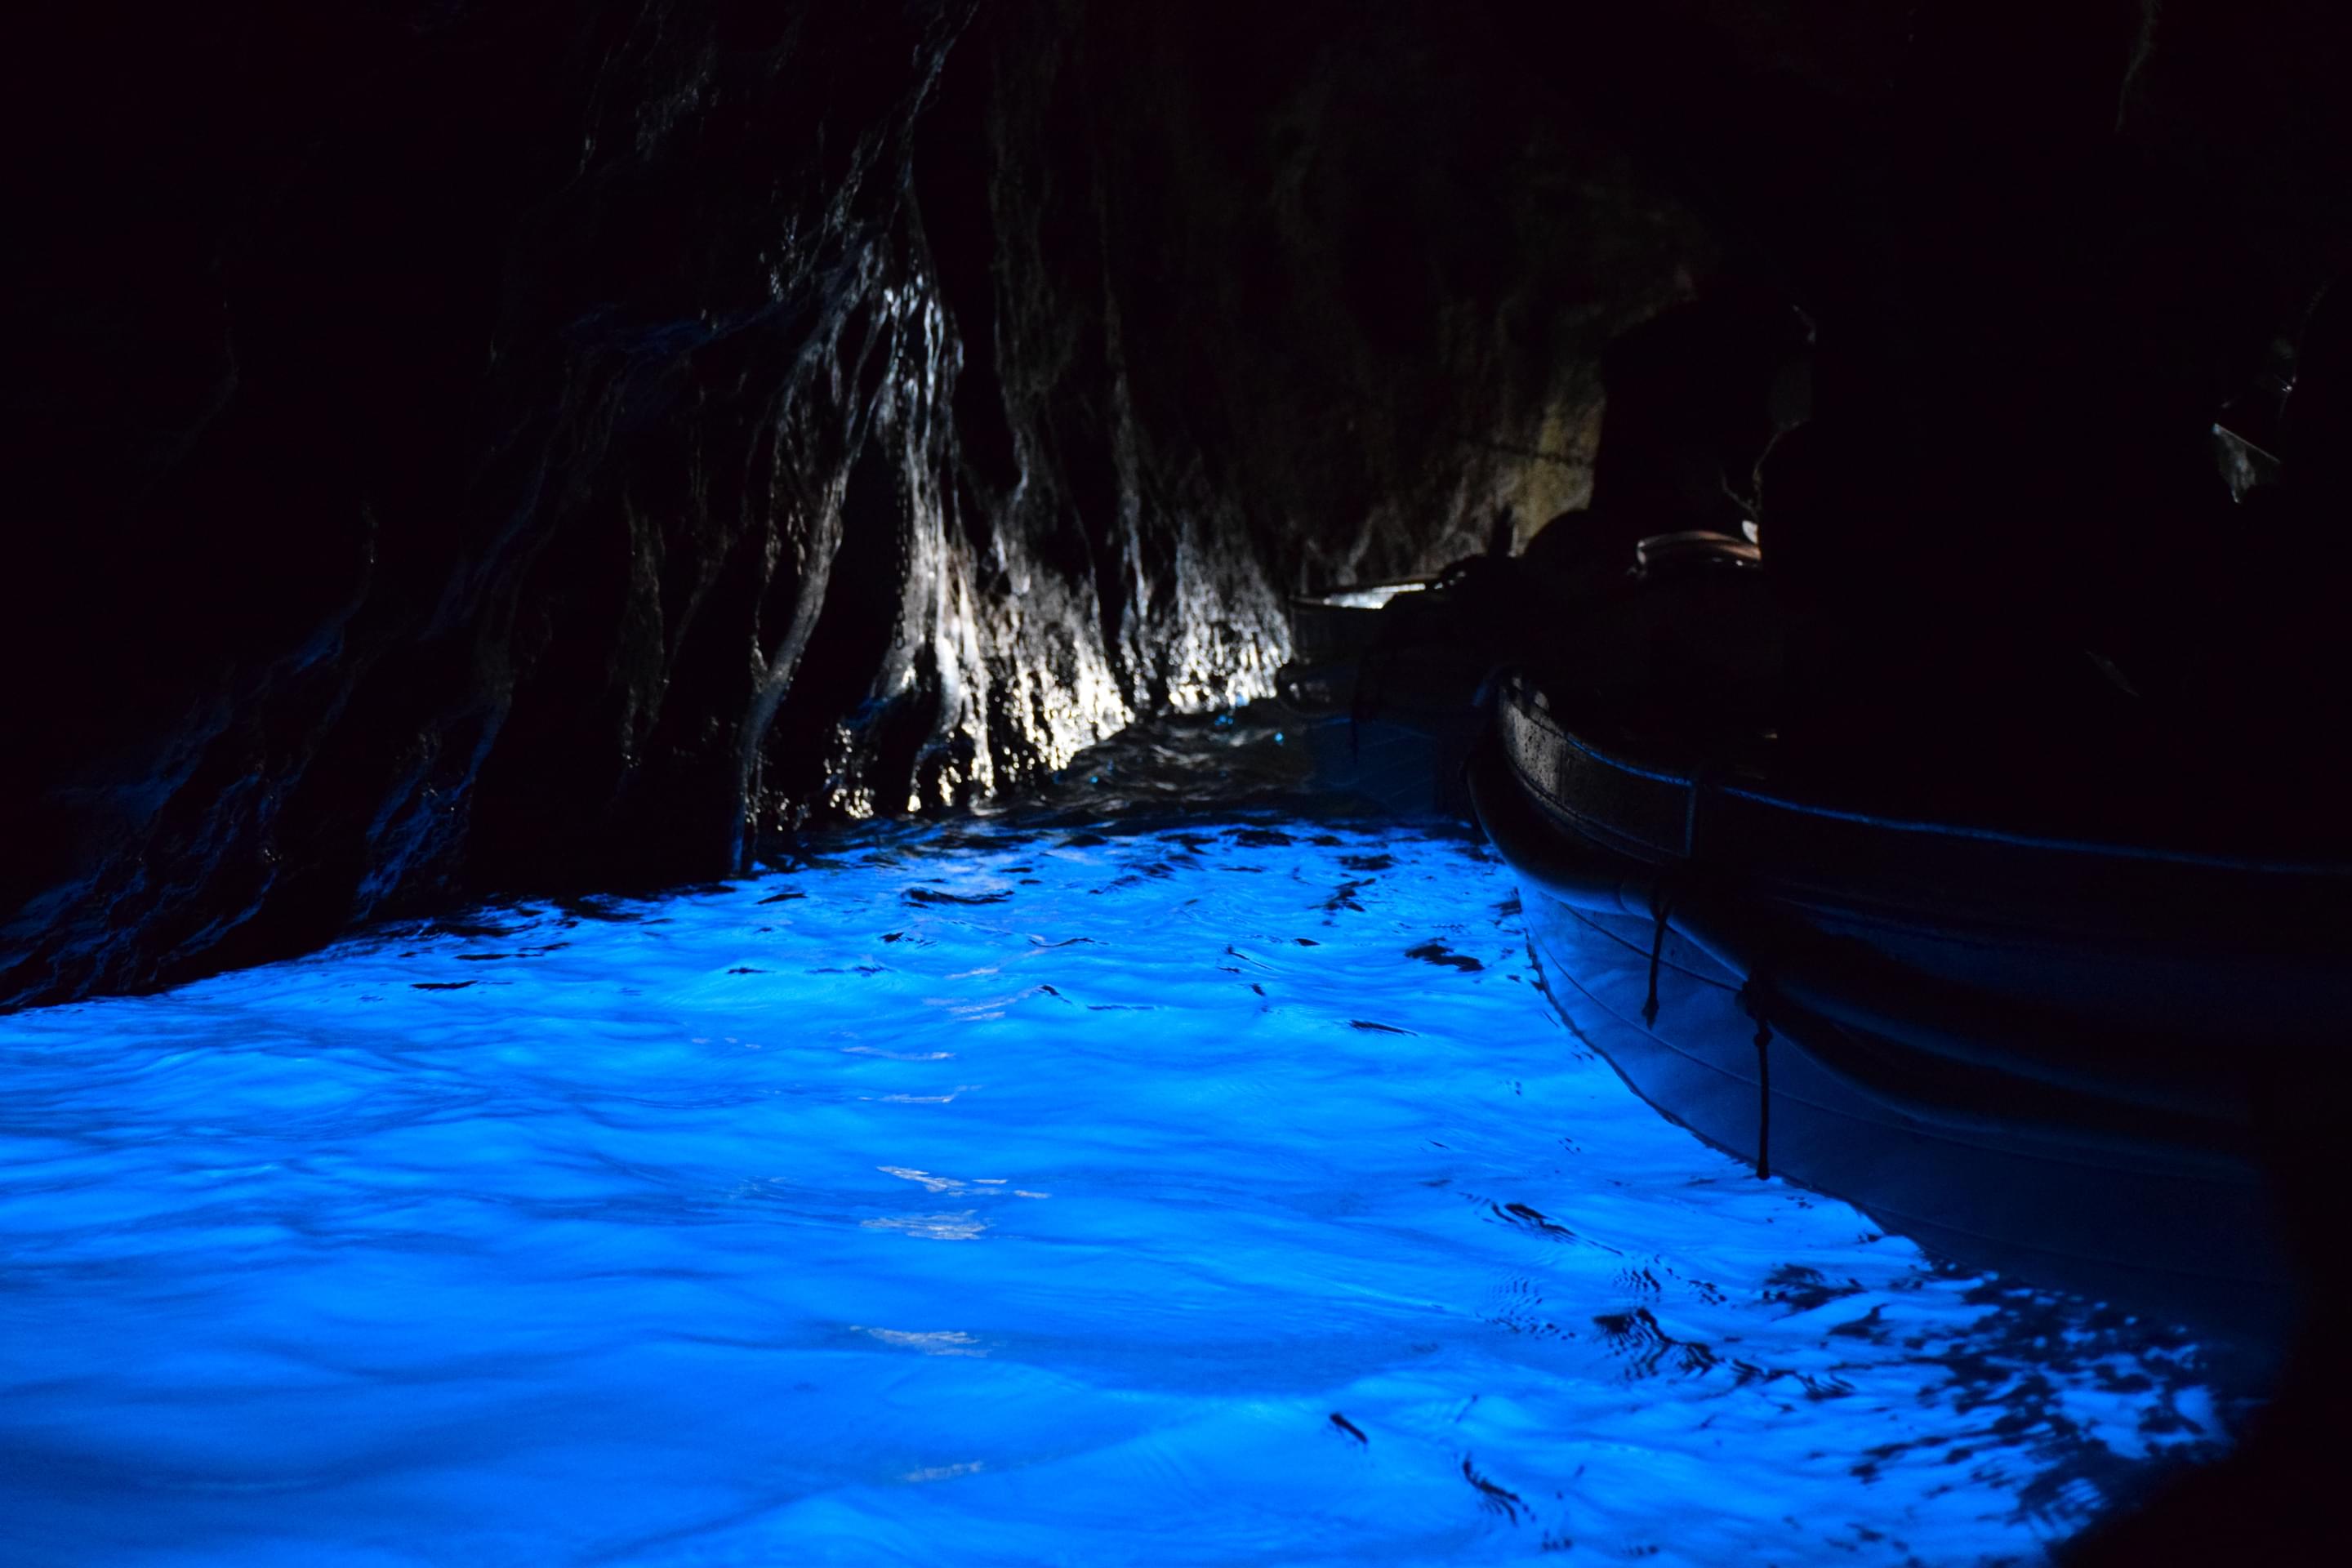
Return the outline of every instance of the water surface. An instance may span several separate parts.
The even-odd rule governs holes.
[[[1279,819],[1261,812],[1110,832],[1062,818],[958,823],[847,837],[793,869],[658,900],[515,906],[177,990],[1,1018],[0,1559],[23,1563],[1490,1563],[1555,1555],[1664,1564],[2032,1562],[2171,1457],[2210,1449],[2223,1426],[2194,1347],[2074,1303],[1940,1269],[1845,1205],[1751,1175],[1655,1115],[1553,1020],[1527,958],[1508,871],[1459,832]]]

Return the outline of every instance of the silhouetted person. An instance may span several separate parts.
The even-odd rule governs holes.
[[[2341,784],[2352,721],[2352,289],[2341,279],[2326,289],[2305,321],[2296,343],[2294,377],[2278,422],[2282,482],[2250,491],[2228,536],[2230,566],[2207,582],[2209,625],[2198,629],[2208,678],[2184,686],[2183,719],[2205,739],[2195,755],[2207,775],[2189,782],[2221,809],[2265,827],[2297,853],[2342,853],[2346,836]],[[2150,1563],[2338,1563],[2352,1551],[2344,1502],[2343,1412],[2352,1396],[2352,1209],[2343,1178],[2341,1107],[2297,1074],[2253,1086],[2263,1118],[2262,1143],[2287,1243],[2301,1276],[2303,1320],[2272,1402],[2257,1413],[2232,1452],[2176,1477],[2141,1509],[2100,1523],[2060,1559],[2074,1568],[2123,1568]]]
[[[1811,325],[1792,307],[1737,283],[1675,307],[1620,336],[1604,353],[1601,373],[1605,399],[1590,506],[1552,519],[1528,547],[1531,563],[1580,580],[1591,574],[1622,574],[1633,564],[1634,543],[1646,536],[1699,529],[1738,536],[1748,515],[1748,499],[1758,461],[1781,428],[1803,417],[1803,371],[1810,347]]]
[[[2352,627],[2345,607],[2352,596],[2352,291],[2340,283],[2329,288],[2306,318],[2297,346],[2295,378],[2284,403],[2280,431],[2282,482],[2252,490],[2236,508],[2204,584],[2206,623],[2196,641],[2205,661],[2182,680],[2183,707],[2192,721],[2216,735],[2215,750],[2267,764],[2305,819],[2324,826],[2340,822],[2338,771],[2352,750]]]
[[[2280,449],[2287,487],[2322,512],[2352,508],[2352,286],[2339,280],[2322,293],[2307,317],[2297,343],[2294,377],[2282,411]]]
[[[1810,327],[1792,307],[1734,286],[1671,310],[1616,339],[1603,354],[1602,379],[1607,400],[1594,475],[1592,507],[1596,512],[1637,514],[1654,521],[1649,533],[1700,529],[1737,534],[1747,514],[1743,503],[1757,464],[1789,412],[1775,406],[1773,393],[1788,367],[1801,362],[1809,345]]]
[[[1892,795],[1911,806],[1983,817],[2083,819],[2113,798],[2085,760],[2142,766],[2148,742],[2126,679],[2073,627],[2019,614],[1967,566],[1969,536],[1919,516],[1917,452],[1898,423],[1830,416],[1787,433],[1760,467],[1758,508],[1767,578],[1787,615],[1780,714],[1785,765],[1833,784]]]

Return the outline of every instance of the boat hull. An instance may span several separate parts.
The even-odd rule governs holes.
[[[1954,1263],[2098,1299],[2123,1310],[2227,1340],[2260,1356],[2283,1341],[2294,1311],[2294,1291],[2266,1177],[2253,1159],[2230,1152],[2103,1138],[2064,1126],[1982,1113],[1938,1118],[1888,1100],[1826,1063],[1864,1052],[1901,1053],[1902,1041],[1824,1038],[1847,1026],[1777,1019],[1761,1061],[1740,978],[1671,931],[1657,953],[1654,1021],[1646,1021],[1655,924],[1635,916],[1575,907],[1522,884],[1528,938],[1554,1005],[1573,1034],[1604,1057],[1642,1098],[1704,1141],[1751,1165],[1768,1145],[1770,1173],[1853,1203],[1878,1225]]]

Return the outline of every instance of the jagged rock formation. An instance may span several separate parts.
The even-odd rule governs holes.
[[[814,816],[931,805],[1020,781],[1150,707],[1214,705],[1257,692],[1284,654],[1284,593],[1428,568],[1481,547],[1494,507],[1514,505],[1523,534],[1584,493],[1597,422],[1594,366],[1608,338],[1727,268],[1824,310],[1824,355],[1867,366],[1969,279],[1868,197],[1909,178],[1877,142],[1928,27],[1869,0],[1568,7],[1510,0],[1138,6],[1084,0],[397,0],[324,8],[259,0],[172,10],[103,0],[19,25],[7,92],[6,401],[13,687],[0,709],[8,845],[0,865],[0,1005],[143,986],[310,946],[354,922],[486,890],[636,884],[725,873],[761,837]],[[2321,53],[2291,28],[2249,54],[2243,8],[2168,4],[2153,43],[2120,0],[2048,93],[2111,89],[2139,148],[2239,194],[2232,215],[2273,262],[2240,314],[2268,330],[2347,233],[2337,163],[2263,162],[2328,99]],[[1936,5],[1968,47],[2032,19]]]
[[[1698,234],[1604,147],[1544,132],[1538,104],[1484,105],[1492,37],[1433,33],[1426,6],[1244,8],[639,2],[281,7],[64,20],[27,137],[64,142],[12,205],[44,239],[12,291],[10,337],[31,353],[8,386],[20,483],[16,574],[43,607],[16,668],[48,672],[11,695],[10,836],[0,998],[51,1001],[298,950],[352,922],[478,889],[635,883],[725,873],[757,836],[816,815],[937,805],[1020,780],[1156,705],[1210,706],[1258,693],[1284,655],[1283,593],[1351,574],[1421,570],[1476,547],[1486,507],[1516,495],[1532,516],[1573,497],[1590,441],[1592,351],[1674,291]]]

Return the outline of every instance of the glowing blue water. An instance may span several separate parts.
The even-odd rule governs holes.
[[[1117,835],[971,825],[865,838],[802,870],[652,903],[505,911],[497,928],[371,942],[176,991],[1,1019],[0,1558],[37,1563],[982,1563],[1514,1562],[1556,1549],[1660,1563],[1957,1563],[2040,1555],[2163,1453],[2219,1433],[2191,1353],[2059,1304],[1939,1272],[1845,1206],[1751,1177],[1654,1115],[1553,1023],[1527,963],[1507,872],[1462,837],[1255,824]]]

